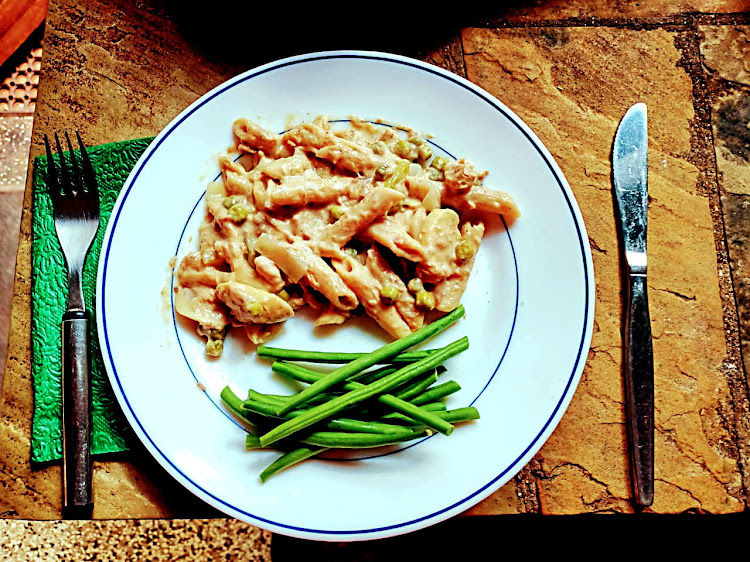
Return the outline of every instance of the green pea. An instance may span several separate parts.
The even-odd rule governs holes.
[[[376,141],[372,146],[372,148],[373,152],[377,155],[384,155],[387,150],[387,145],[382,141]]]
[[[425,142],[417,147],[417,152],[418,158],[422,160],[428,160],[432,155],[432,150],[430,146]]]
[[[461,261],[465,261],[472,258],[475,252],[475,249],[472,243],[467,240],[463,240],[457,244],[455,250],[457,259]]]
[[[235,204],[228,209],[228,215],[232,221],[239,223],[245,221],[249,214],[248,208],[243,205],[239,204]]]
[[[384,163],[376,169],[375,178],[381,180],[385,179],[392,175],[394,167],[386,163]]]
[[[408,141],[404,140],[399,140],[395,145],[393,150],[396,155],[402,158],[407,159],[412,159],[413,157],[414,145]]]
[[[211,329],[209,332],[208,336],[210,340],[222,340],[225,338],[226,334],[226,330],[224,329]]]
[[[247,309],[250,314],[254,316],[258,316],[262,314],[263,312],[263,307],[260,303],[256,302],[253,302],[248,305]]]
[[[431,167],[427,170],[428,177],[430,180],[437,181],[441,181],[445,178],[443,172],[435,168]]]
[[[432,161],[430,165],[431,167],[436,169],[442,172],[448,160],[444,158],[439,156],[436,156]]]
[[[222,355],[223,349],[223,339],[212,339],[207,342],[205,349],[205,353],[212,357],[218,357]]]
[[[393,284],[389,283],[385,283],[381,288],[380,293],[381,299],[386,303],[390,304],[394,302],[400,297],[400,292],[397,286]]]
[[[435,306],[435,300],[434,296],[431,292],[425,290],[419,291],[416,296],[416,305],[427,310],[432,310]]]
[[[230,195],[232,196],[225,197],[221,204],[228,209],[235,205],[236,205],[242,202],[242,198],[237,195]]]
[[[329,210],[330,210],[331,215],[334,220],[338,220],[339,219],[345,214],[345,208],[339,205],[332,205]]]
[[[424,291],[424,286],[422,280],[418,278],[413,278],[408,282],[407,287],[409,291],[413,294],[417,295],[420,291]]]

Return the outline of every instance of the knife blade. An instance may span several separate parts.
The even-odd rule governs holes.
[[[625,383],[629,452],[634,500],[638,506],[647,507],[653,503],[654,485],[654,387],[652,339],[647,294],[647,234],[648,164],[647,106],[638,102],[625,112],[615,135],[612,157],[613,187],[615,206],[624,257],[624,276],[627,277],[624,316],[623,374]]]

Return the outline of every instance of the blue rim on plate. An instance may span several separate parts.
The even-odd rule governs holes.
[[[373,52],[346,51],[342,52],[325,52],[287,58],[252,70],[216,88],[188,108],[160,134],[138,163],[121,194],[118,206],[108,225],[108,234],[100,262],[99,281],[99,329],[105,363],[123,409],[141,438],[146,440],[157,459],[171,474],[176,475],[199,496],[228,513],[264,527],[271,526],[276,530],[317,538],[357,536],[378,535],[386,531],[413,530],[425,521],[439,522],[444,513],[471,508],[473,500],[491,488],[511,471],[520,469],[519,463],[531,452],[541,446],[540,440],[560,414],[560,410],[568,403],[583,368],[592,332],[593,274],[589,247],[577,206],[560,170],[538,140],[518,122],[518,118],[493,97],[466,80],[436,67],[400,56]],[[179,126],[182,122],[212,99],[242,83],[282,68],[327,59],[363,59],[408,66],[415,70],[434,74],[475,95],[501,114],[521,132],[536,150],[555,179],[567,205],[579,244],[585,295],[579,328],[581,334],[578,349],[563,391],[546,421],[526,448],[507,466],[500,469],[496,476],[478,487],[474,492],[451,504],[417,518],[385,526],[347,530],[303,527],[269,519],[236,506],[204,489],[180,469],[162,450],[139,419],[123,388],[121,376],[112,350],[108,325],[107,275],[112,243],[121,213],[140,174],[158,148]],[[516,284],[519,275],[516,268]]]

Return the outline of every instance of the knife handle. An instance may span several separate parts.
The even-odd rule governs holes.
[[[91,424],[90,395],[89,319],[85,311],[69,311],[64,314],[62,324],[63,446],[63,483],[64,489],[63,516],[67,519],[90,519],[93,510],[92,487],[92,469],[90,455],[90,428]]]
[[[652,340],[645,274],[630,273],[629,278],[625,328],[625,353],[624,362],[629,441],[632,479],[635,502],[645,508],[653,503],[654,469],[654,392]]]

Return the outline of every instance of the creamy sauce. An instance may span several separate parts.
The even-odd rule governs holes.
[[[199,249],[183,258],[176,270],[175,308],[180,315],[194,320],[214,351],[229,327],[243,328],[253,344],[265,343],[296,310],[306,305],[317,311],[316,325],[340,324],[362,309],[393,337],[401,337],[422,326],[426,310],[450,311],[459,306],[485,229],[480,213],[500,214],[512,220],[520,214],[511,195],[482,186],[487,172],[476,170],[467,159],[445,162],[433,158],[424,137],[409,128],[378,126],[353,117],[347,129],[334,130],[323,115],[310,122],[297,125],[278,135],[245,118],[238,119],[232,124],[237,144],[219,158],[222,180],[208,184],[206,195],[206,221],[199,229]],[[241,154],[235,162],[228,155]]]

